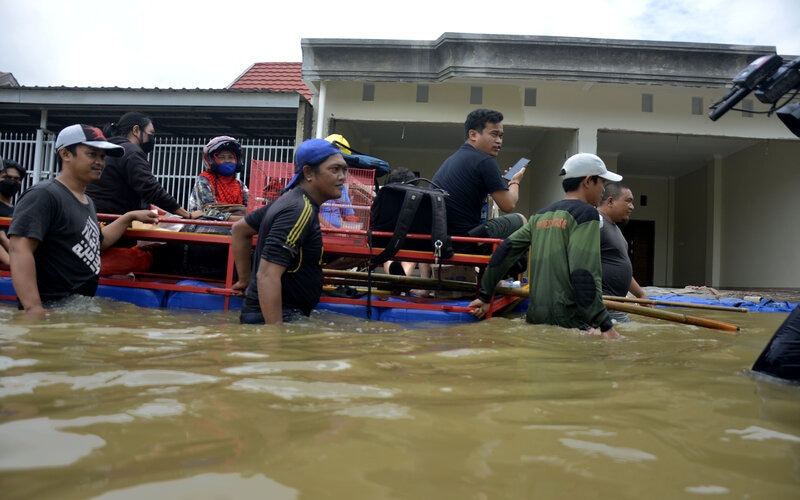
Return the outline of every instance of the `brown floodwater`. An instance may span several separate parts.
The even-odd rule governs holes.
[[[618,327],[625,339],[610,342],[561,328],[529,325],[520,318],[496,318],[476,324],[416,327],[360,320],[331,313],[315,313],[310,319],[283,327],[239,325],[237,313],[185,313],[146,309],[107,300],[81,298],[42,321],[32,321],[9,305],[0,306],[0,496],[4,499],[342,498],[363,499],[678,498],[800,499],[800,387],[753,375],[748,370],[786,315],[781,313],[735,313],[678,308],[674,311],[735,323],[742,329],[735,334],[642,317]]]

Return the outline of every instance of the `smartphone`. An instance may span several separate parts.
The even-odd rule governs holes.
[[[517,172],[521,169],[529,164],[530,160],[523,157],[518,160],[516,164],[509,169],[503,176],[506,180],[510,181]]]

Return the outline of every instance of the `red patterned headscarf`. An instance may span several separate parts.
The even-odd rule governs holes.
[[[232,204],[243,204],[243,195],[241,185],[235,176],[231,176],[227,177],[218,175],[206,170],[199,175],[208,179],[215,197],[217,203]]]

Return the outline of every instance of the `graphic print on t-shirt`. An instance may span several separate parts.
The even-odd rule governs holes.
[[[100,257],[99,240],[100,231],[98,226],[92,217],[86,219],[86,224],[82,232],[82,240],[72,247],[73,252],[95,273],[99,275],[100,269]]]

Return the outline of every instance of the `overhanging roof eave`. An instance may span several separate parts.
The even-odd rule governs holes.
[[[303,39],[301,45],[303,52],[302,78],[311,86],[326,81],[343,81],[440,83],[448,81],[468,81],[475,78],[486,80],[532,79],[719,87],[729,85],[732,76],[757,57],[775,53],[775,47],[677,42],[501,35],[478,35],[446,33],[436,41]]]
[[[16,88],[0,88],[0,104],[6,105],[71,107],[76,106],[128,106],[133,107],[160,106],[206,108],[222,107],[227,108],[252,108],[295,109],[299,107],[302,96],[296,92],[276,92],[256,90],[200,89],[143,89],[97,88],[41,87],[18,87]]]

